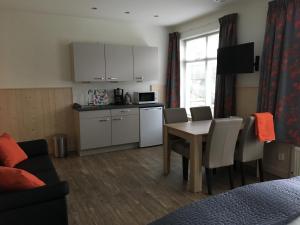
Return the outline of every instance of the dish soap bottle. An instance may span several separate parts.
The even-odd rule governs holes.
[[[128,91],[127,93],[126,91],[125,98],[125,104],[128,105],[132,104],[131,96]]]

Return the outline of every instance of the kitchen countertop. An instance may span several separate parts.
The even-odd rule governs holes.
[[[84,105],[82,106],[73,104],[73,109],[79,112],[88,111],[105,110],[115,109],[132,108],[141,108],[158,107],[164,107],[164,104],[160,103],[151,103],[147,104],[141,104],[121,105],[115,105],[113,104],[96,106]]]

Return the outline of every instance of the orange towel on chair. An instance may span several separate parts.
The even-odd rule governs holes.
[[[260,142],[267,142],[274,141],[275,139],[274,123],[272,114],[268,112],[264,112],[266,113],[254,113],[256,120],[255,125],[256,123],[256,134]]]

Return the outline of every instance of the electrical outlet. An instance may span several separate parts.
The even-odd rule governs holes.
[[[285,154],[283,153],[278,153],[278,160],[280,161],[284,161],[285,159]]]

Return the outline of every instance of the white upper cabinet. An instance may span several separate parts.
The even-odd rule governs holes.
[[[110,45],[105,45],[106,68],[106,80],[109,81],[132,81],[133,79],[133,53],[132,46]]]
[[[105,81],[106,77],[105,76],[105,57],[104,44],[96,43],[73,43],[74,70],[74,80],[78,82],[90,82]]]
[[[134,80],[139,81],[148,81],[157,80],[158,78],[158,48],[154,47],[136,46],[133,47],[134,63]]]
[[[138,46],[129,46],[94,43],[73,43],[74,80],[77,82],[88,82],[111,81],[152,81],[158,79],[158,48],[154,47]]]

